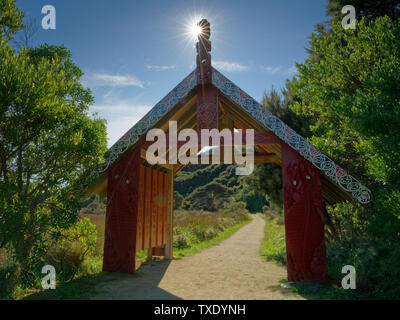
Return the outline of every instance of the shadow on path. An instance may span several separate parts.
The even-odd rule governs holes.
[[[100,299],[147,300],[182,300],[182,299],[160,288],[159,284],[164,276],[171,262],[167,260],[163,260],[159,261],[148,261],[142,264],[134,275],[111,273],[102,275],[102,279],[107,282],[103,285],[99,286],[98,289],[100,293],[92,299]]]

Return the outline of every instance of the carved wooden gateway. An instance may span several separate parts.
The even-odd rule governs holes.
[[[177,121],[177,131],[190,128],[199,131],[203,129],[251,129],[255,129],[254,144],[262,151],[254,154],[254,163],[274,163],[282,166],[288,281],[327,282],[327,272],[324,228],[324,204],[332,204],[347,200],[356,200],[363,204],[368,203],[371,199],[370,191],[331,160],[211,66],[210,24],[204,19],[199,24],[203,29],[197,45],[197,68],[191,73],[115,144],[109,151],[107,160],[99,170],[97,181],[90,191],[107,197],[107,207],[103,271],[134,273],[136,250],[149,249],[149,253],[163,256],[167,259],[173,259],[173,202],[174,176],[185,166],[181,164],[159,164],[151,166],[146,160],[146,149],[150,145],[145,140],[148,131],[155,128],[168,132],[169,121]],[[233,146],[225,144],[221,149]]]

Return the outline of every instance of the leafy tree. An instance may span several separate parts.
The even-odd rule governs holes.
[[[246,208],[249,212],[254,213],[261,212],[263,211],[263,207],[267,205],[269,203],[268,202],[263,194],[256,190],[252,189],[242,188],[236,193],[234,197],[237,201],[241,201],[245,203],[246,204]]]
[[[271,164],[256,164],[253,172],[251,175],[243,177],[241,180],[242,185],[245,190],[254,190],[261,194],[266,198],[269,205],[277,206],[282,208],[283,202],[282,179],[282,170],[279,165]]]
[[[347,5],[351,5],[355,8],[356,14],[356,18],[360,21],[362,17],[368,20],[373,20],[378,17],[382,17],[386,15],[392,19],[397,20],[400,16],[400,1],[396,0],[327,0],[326,16],[329,18],[324,23],[320,23],[315,26],[315,30],[314,37],[323,38],[332,32],[332,23],[341,22],[345,15],[342,12],[342,8]],[[317,62],[321,59],[318,54],[312,50],[309,46],[306,50],[309,54],[309,58],[311,62]]]
[[[393,21],[388,17],[379,17],[374,20],[362,19],[357,25],[356,30],[344,30],[339,22],[333,24],[332,32],[323,37],[312,36],[311,47],[320,57],[319,62],[314,62],[309,59],[298,65],[299,77],[292,87],[293,92],[302,97],[301,102],[296,103],[293,109],[297,114],[314,116],[318,119],[311,128],[312,134],[310,141],[326,154],[343,165],[346,169],[365,181],[373,192],[374,198],[370,206],[358,206],[350,203],[337,205],[328,209],[339,233],[340,240],[328,245],[328,256],[333,256],[331,249],[337,252],[334,256],[342,262],[350,261],[358,268],[363,279],[363,288],[369,291],[372,297],[377,294],[381,297],[394,297],[399,295],[399,283],[400,275],[398,271],[399,256],[400,210],[400,119],[400,21]]]
[[[301,115],[318,115],[318,120],[311,128],[314,135],[311,140],[316,146],[333,158],[346,163],[346,167],[361,174],[367,172],[370,178],[381,183],[389,183],[399,188],[400,164],[398,160],[400,155],[400,120],[399,95],[400,24],[387,18],[379,18],[374,22],[369,22],[364,19],[360,22],[356,30],[344,30],[339,23],[334,25],[333,33],[326,38],[320,39],[313,38],[312,43],[313,48],[323,59],[318,63],[312,63],[308,60],[299,66],[299,79],[293,86],[293,90],[302,97],[302,102],[295,105],[294,110]]]
[[[25,270],[30,269],[35,262],[44,246],[42,239],[51,228],[61,229],[69,227],[76,221],[83,194],[84,188],[92,179],[91,173],[101,161],[106,149],[106,135],[104,119],[93,119],[88,114],[88,107],[94,101],[90,90],[83,88],[79,80],[83,72],[71,61],[71,53],[64,47],[46,45],[31,49],[21,48],[17,54],[9,44],[6,36],[18,30],[21,14],[15,8],[14,1],[1,1],[0,6],[7,9],[1,13],[2,31],[7,35],[0,38],[0,246],[11,248],[16,262]]]

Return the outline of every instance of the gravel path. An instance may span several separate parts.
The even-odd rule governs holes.
[[[109,274],[104,277],[106,281],[99,286],[100,293],[93,299],[133,299],[140,300],[155,299],[190,299],[210,300],[231,299],[256,300],[304,299],[288,289],[281,288],[278,281],[286,276],[286,269],[277,265],[263,261],[258,252],[264,233],[265,220],[255,215],[252,222],[246,225],[229,238],[217,245],[204,250],[196,255],[178,260],[153,262],[142,265],[136,275]]]

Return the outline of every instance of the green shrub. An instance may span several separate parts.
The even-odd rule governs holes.
[[[248,213],[247,209],[246,208],[246,203],[242,201],[238,201],[233,198],[231,198],[231,200],[225,203],[224,204],[224,213],[246,214]]]
[[[57,274],[57,279],[63,282],[71,280],[80,270],[85,259],[89,256],[94,254],[96,249],[97,235],[97,231],[96,226],[91,223],[89,219],[85,218],[80,220],[70,228],[62,231],[52,240],[45,257],[45,263],[55,267]]]
[[[197,241],[203,241],[208,240],[214,237],[218,234],[218,231],[211,226],[207,225],[199,225],[192,228],[191,233],[195,236]]]
[[[356,283],[358,291],[371,299],[399,299],[400,295],[400,246],[395,247],[387,245],[384,241],[367,239],[369,240],[356,240],[327,242],[328,276],[335,281],[338,286],[341,286],[341,280],[344,276],[341,272],[343,266],[348,265],[354,266],[356,271]]]
[[[180,234],[176,236],[175,236],[173,241],[174,243],[174,248],[179,249],[183,249],[192,247],[189,240],[185,234]]]
[[[51,247],[46,256],[46,262],[50,265],[54,266],[57,273],[57,279],[62,282],[66,282],[74,278],[79,269],[83,262],[82,253],[82,249],[79,245],[71,244],[72,245],[57,246]]]

